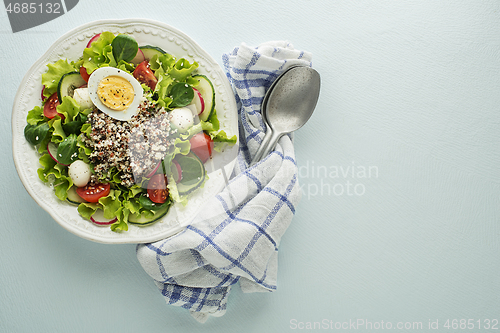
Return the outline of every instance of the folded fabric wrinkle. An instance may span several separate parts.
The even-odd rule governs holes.
[[[221,316],[226,312],[228,297],[232,286],[238,282],[243,292],[271,292],[277,289],[278,249],[281,238],[290,224],[301,196],[292,134],[283,136],[273,152],[258,163],[249,168],[250,163],[264,136],[266,128],[261,116],[261,104],[267,90],[275,79],[288,68],[295,65],[311,66],[312,55],[308,52],[297,50],[289,43],[284,41],[271,41],[255,47],[242,44],[223,56],[223,62],[227,76],[234,90],[239,116],[239,151],[236,165],[227,185],[218,195],[211,199],[187,228],[178,234],[161,241],[137,245],[137,257],[145,271],[152,277],[168,304],[186,308],[198,322],[205,322],[209,316]]]

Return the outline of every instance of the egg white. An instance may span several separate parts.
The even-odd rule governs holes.
[[[143,90],[140,83],[131,75],[117,68],[111,67],[102,67],[94,71],[89,78],[88,85],[88,92],[92,102],[98,109],[116,119],[124,121],[129,120],[138,112],[138,108],[142,100],[143,94]],[[124,78],[131,84],[134,90],[134,99],[128,108],[122,111],[113,110],[102,103],[97,93],[99,82],[109,76],[118,76]]]

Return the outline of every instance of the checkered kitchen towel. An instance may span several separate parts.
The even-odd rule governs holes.
[[[223,56],[225,70],[235,92],[239,115],[240,149],[236,166],[231,179],[223,191],[209,202],[206,207],[183,232],[159,242],[138,245],[137,254],[139,261],[148,274],[154,279],[167,303],[189,309],[194,318],[203,323],[210,315],[219,316],[225,314],[228,295],[232,286],[238,282],[244,292],[270,291],[276,290],[278,249],[280,240],[290,223],[301,195],[297,177],[297,169],[291,135],[283,136],[273,152],[259,163],[249,167],[251,159],[263,139],[265,128],[260,112],[261,102],[269,86],[284,70],[294,65],[311,66],[311,53],[295,50],[288,42],[269,42],[253,48],[243,44]]]

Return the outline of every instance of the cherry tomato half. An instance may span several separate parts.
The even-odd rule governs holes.
[[[76,192],[80,197],[88,202],[98,202],[99,198],[107,196],[110,192],[110,184],[108,183],[98,183],[100,184],[92,185],[88,184],[85,186],[76,188]]]
[[[203,132],[199,132],[190,139],[191,151],[199,157],[204,164],[212,155],[214,144],[210,136]]]
[[[147,192],[149,199],[155,203],[159,203],[160,204],[165,203],[169,195],[169,191],[167,187],[167,177],[163,174],[155,174],[149,181],[147,187]]]
[[[149,67],[149,63],[146,59],[145,61],[141,62],[136,68],[133,73],[134,78],[136,78],[140,83],[144,83],[145,84],[153,90],[154,90],[158,81],[151,69]]]
[[[56,108],[60,103],[58,99],[57,93],[54,93],[47,99],[44,105],[44,109],[43,110],[44,116],[50,119],[54,118],[57,115],[62,116],[60,117],[64,119],[64,115],[58,113],[56,109]]]
[[[88,82],[90,76],[87,72],[86,68],[82,66],[83,67],[80,67],[79,71],[82,78],[87,82]]]

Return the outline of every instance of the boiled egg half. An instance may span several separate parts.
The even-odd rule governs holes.
[[[130,119],[138,112],[138,108],[143,98],[143,90],[140,83],[130,74],[122,70],[112,67],[102,67],[94,71],[89,78],[88,83],[88,91],[90,99],[95,106],[103,112],[116,119],[125,121]]]

